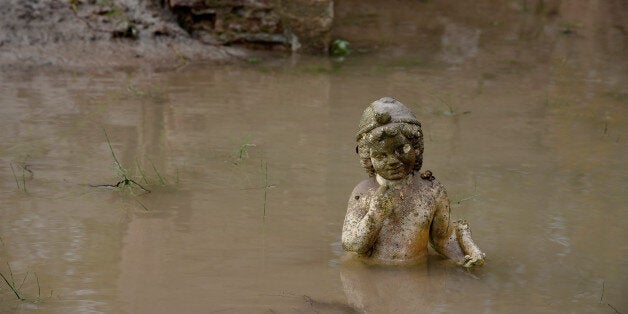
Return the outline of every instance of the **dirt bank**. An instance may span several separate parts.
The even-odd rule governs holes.
[[[101,66],[121,66],[142,64],[179,66],[190,61],[242,58],[260,53],[297,51],[321,53],[326,52],[333,15],[333,0],[232,0],[226,1],[160,0],[7,0],[0,11],[0,67],[19,65]]]
[[[130,0],[84,0],[6,0],[0,13],[0,63],[1,67],[50,65],[59,66],[121,66],[143,64],[170,66],[178,66],[192,60],[224,60],[236,57],[243,57],[250,53],[243,48],[204,44],[195,39],[178,25],[176,18],[167,7],[156,1]]]

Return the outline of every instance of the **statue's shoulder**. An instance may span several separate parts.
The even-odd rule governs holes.
[[[352,196],[361,195],[363,195],[375,190],[378,188],[379,184],[376,182],[375,177],[371,177],[369,178],[364,180],[357,184],[352,193]]]
[[[446,194],[446,190],[444,186],[434,175],[431,170],[426,170],[419,175],[416,179],[417,183],[421,185],[423,189],[432,194],[437,195],[444,193]]]

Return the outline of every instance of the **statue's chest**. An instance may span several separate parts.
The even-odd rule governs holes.
[[[394,209],[384,223],[383,230],[386,233],[398,234],[399,236],[406,237],[411,237],[421,233],[429,231],[434,207],[434,202],[430,199],[410,196],[406,196],[402,198],[396,199]]]

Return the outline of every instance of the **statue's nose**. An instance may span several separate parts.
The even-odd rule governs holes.
[[[388,156],[387,161],[387,165],[392,166],[396,166],[400,164],[401,163],[398,158],[394,155],[392,155],[392,154]]]

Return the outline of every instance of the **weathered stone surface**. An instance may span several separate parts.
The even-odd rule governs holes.
[[[469,227],[465,221],[450,222],[450,206],[448,197],[444,187],[429,171],[419,175],[422,164],[423,146],[423,137],[420,123],[409,109],[396,100],[386,97],[374,102],[365,110],[359,125],[357,137],[358,146],[357,151],[363,166],[370,177],[357,185],[351,194],[342,232],[342,242],[344,250],[387,263],[411,263],[425,258],[427,254],[427,246],[429,242],[436,251],[465,267],[484,264],[484,255],[473,241]]]

